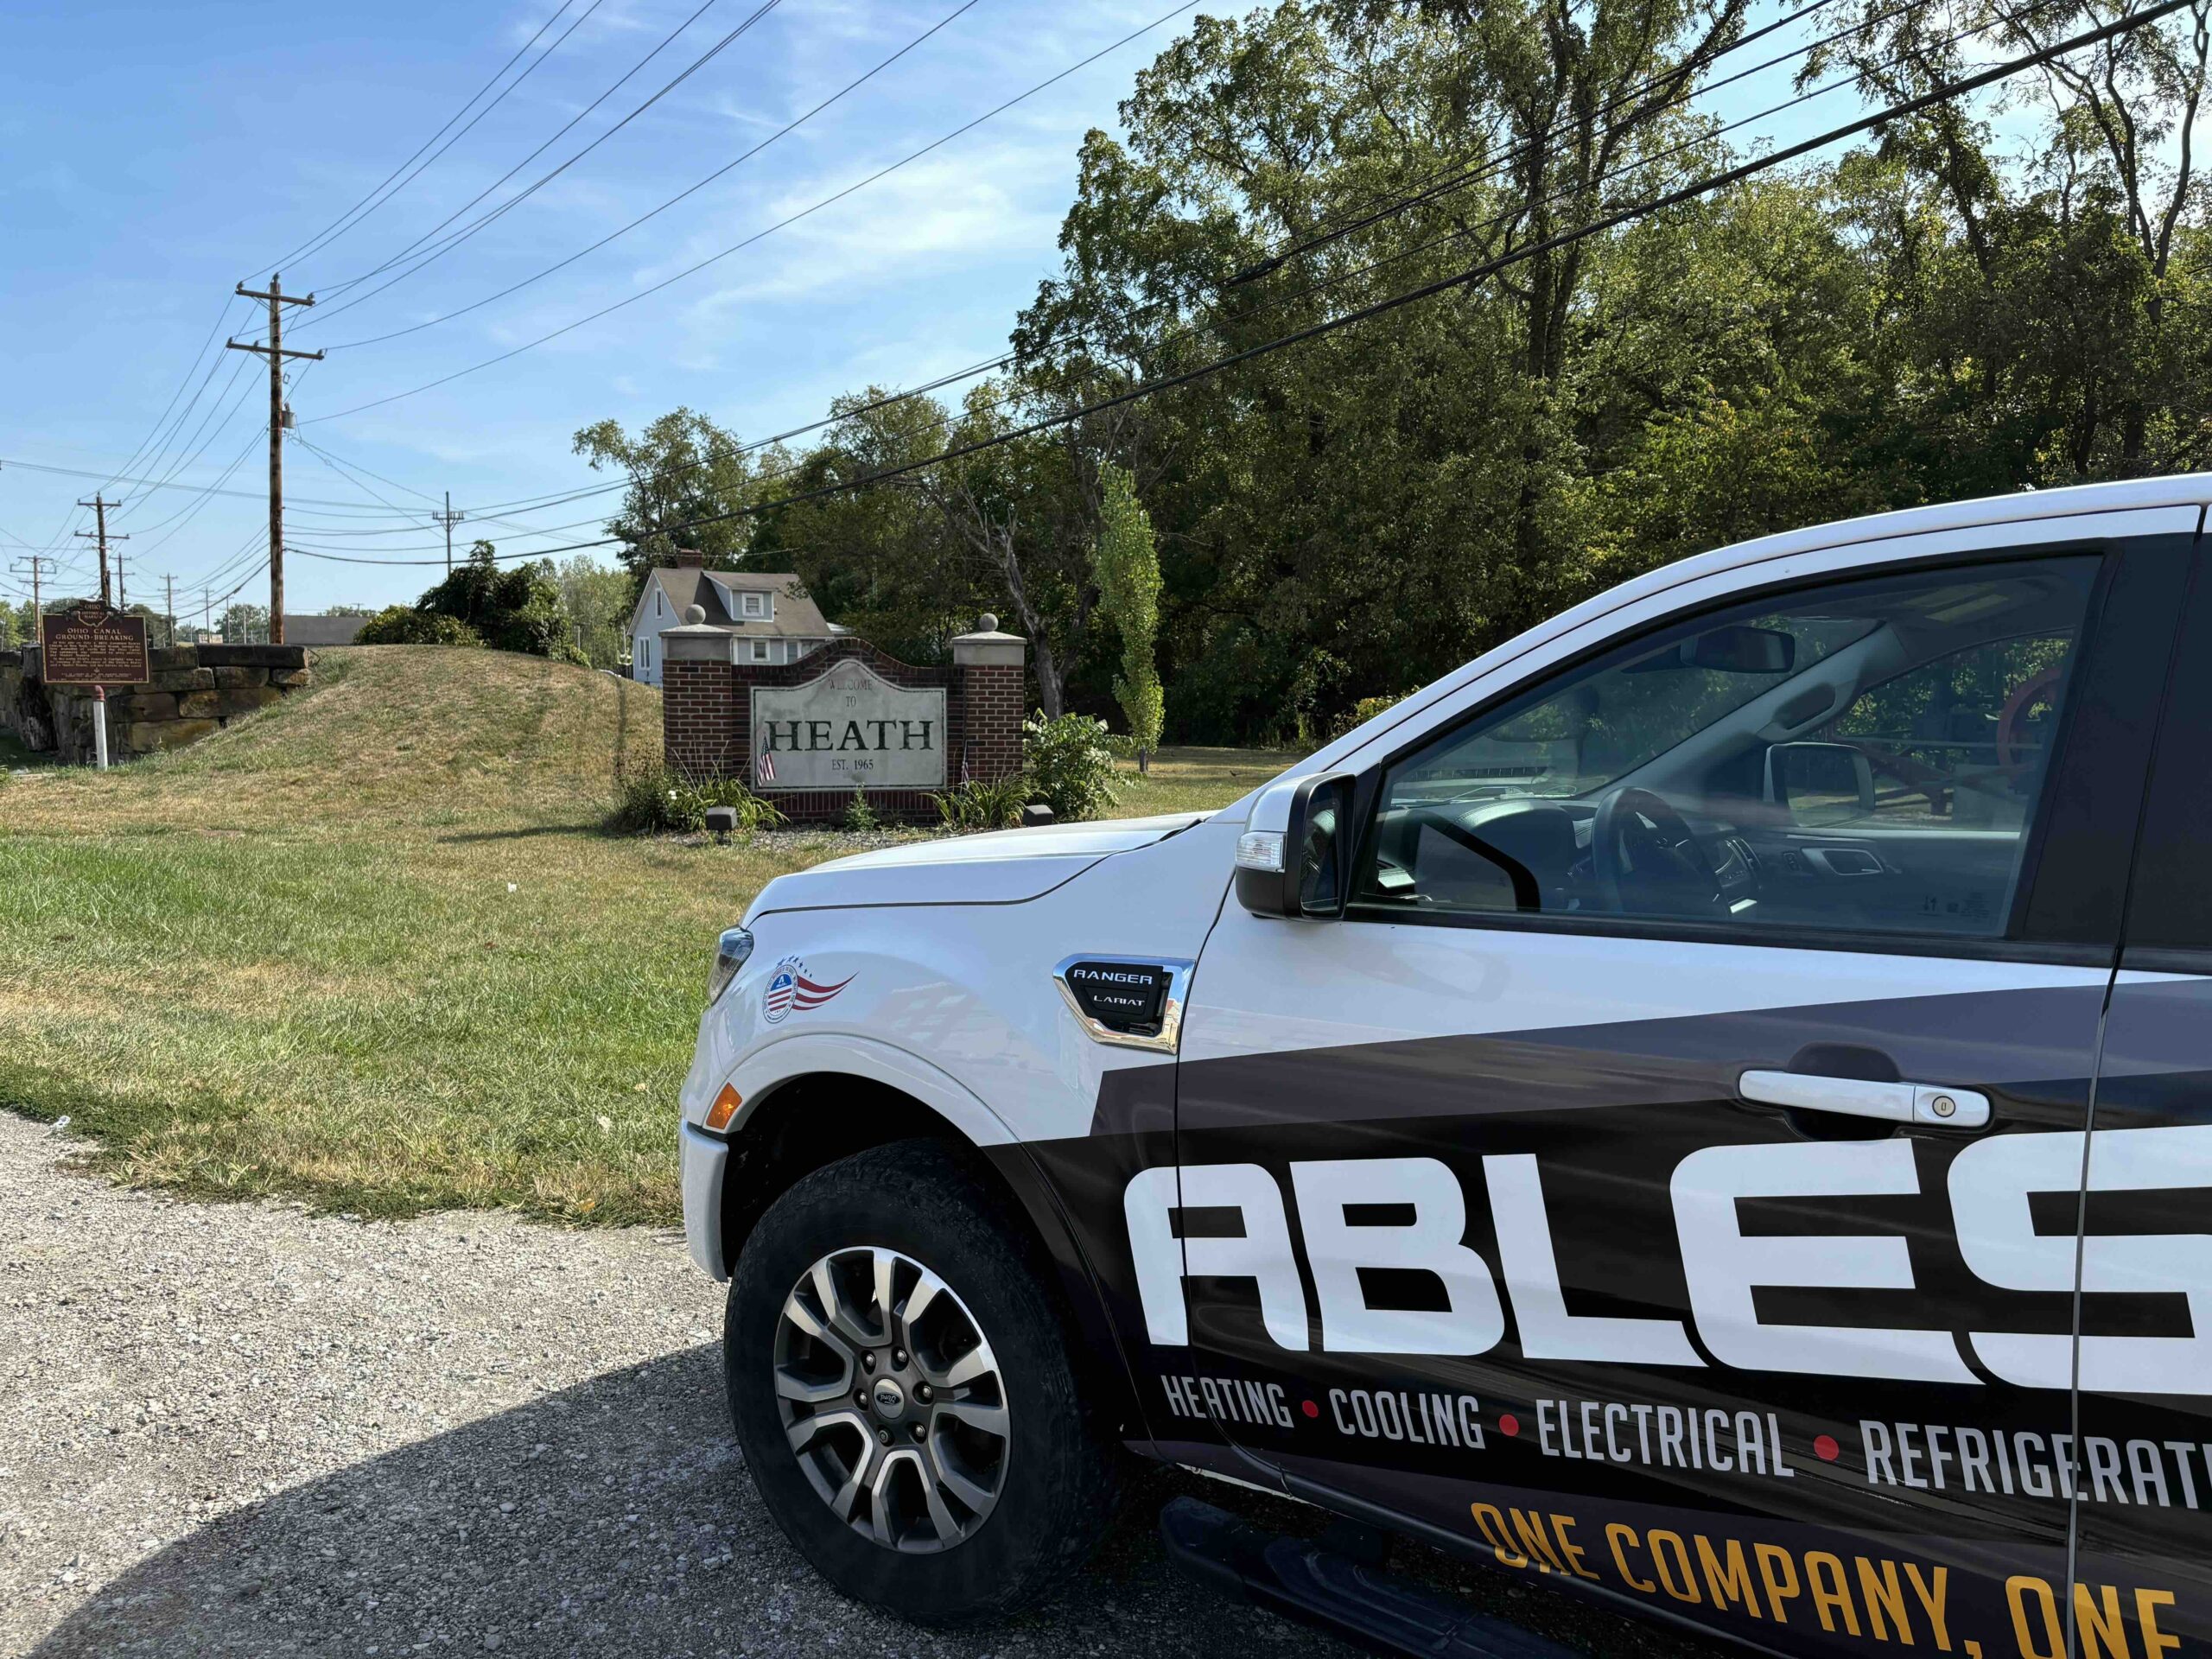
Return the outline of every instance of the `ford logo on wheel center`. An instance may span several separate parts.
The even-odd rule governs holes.
[[[2176,479],[1940,506],[1776,537],[1665,567],[1590,601],[1412,695],[1222,811],[973,836],[844,859],[771,882],[725,940],[683,1103],[683,1186],[690,1253],[729,1287],[729,1399],[748,1468],[780,1526],[847,1592],[923,1621],[976,1617],[1038,1593],[1099,1534],[1118,1459],[1147,1457],[1299,1498],[1507,1573],[1785,1656],[1889,1651],[2142,1659],[2212,1649],[2212,907],[2201,849],[2212,810],[2212,583],[2202,576],[2206,480]],[[1263,1530],[1184,1498],[1161,1518],[1170,1549],[1301,1616],[1387,1646],[1390,1605],[1461,1617],[1408,1582],[1317,1566],[1294,1586]],[[705,1127],[722,1098],[743,1103],[733,1129]]]

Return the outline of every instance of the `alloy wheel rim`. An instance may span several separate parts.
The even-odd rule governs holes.
[[[787,1294],[779,1317],[772,1359],[773,1387],[787,1444],[817,1495],[842,1522],[880,1546],[904,1553],[935,1553],[958,1546],[987,1521],[1003,1491],[1010,1455],[1010,1412],[1002,1376],[989,1342],[966,1304],[929,1268],[897,1250],[855,1245],[817,1260]]]

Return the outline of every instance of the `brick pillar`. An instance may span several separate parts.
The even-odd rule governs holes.
[[[950,643],[962,703],[962,754],[950,757],[950,781],[957,782],[959,765],[964,760],[970,777],[980,781],[1018,776],[1024,768],[1021,727],[1026,696],[1026,639],[999,631],[995,615],[982,615],[976,632],[955,638]]]
[[[704,609],[696,605],[686,607],[683,624],[661,632],[664,760],[671,769],[698,777],[723,777],[742,765],[744,751],[739,741],[734,639],[725,630],[703,624]]]

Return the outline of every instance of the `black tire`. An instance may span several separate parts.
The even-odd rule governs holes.
[[[997,1617],[1035,1598],[1088,1558],[1112,1512],[1115,1454],[1084,1405],[1069,1336],[1041,1278],[1048,1268],[1033,1243],[1000,1217],[1005,1200],[944,1143],[920,1139],[875,1147],[810,1173],[780,1197],[760,1218],[744,1246],[730,1284],[724,1341],[726,1380],[734,1426],[757,1489],[776,1523],[823,1576],[844,1594],[918,1624],[951,1624]],[[776,1345],[787,1299],[817,1261],[856,1246],[890,1249],[927,1267],[953,1292],[995,1353],[1007,1419],[997,1500],[965,1537],[930,1554],[910,1554],[886,1547],[833,1511],[791,1448],[775,1385]]]

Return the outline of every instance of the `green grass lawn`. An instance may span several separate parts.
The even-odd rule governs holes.
[[[504,653],[391,648],[321,652],[315,689],[188,750],[105,773],[51,767],[0,781],[0,1104],[43,1120],[67,1115],[97,1163],[130,1179],[208,1196],[294,1195],[326,1207],[390,1215],[445,1206],[511,1206],[566,1220],[667,1221],[677,1215],[671,1103],[690,1057],[710,942],[772,876],[848,850],[830,836],[789,830],[724,847],[600,834],[618,768],[658,756],[659,693],[602,675]],[[1223,750],[1167,751],[1146,780],[1128,775],[1121,813],[1219,806],[1279,770],[1291,757]]]

